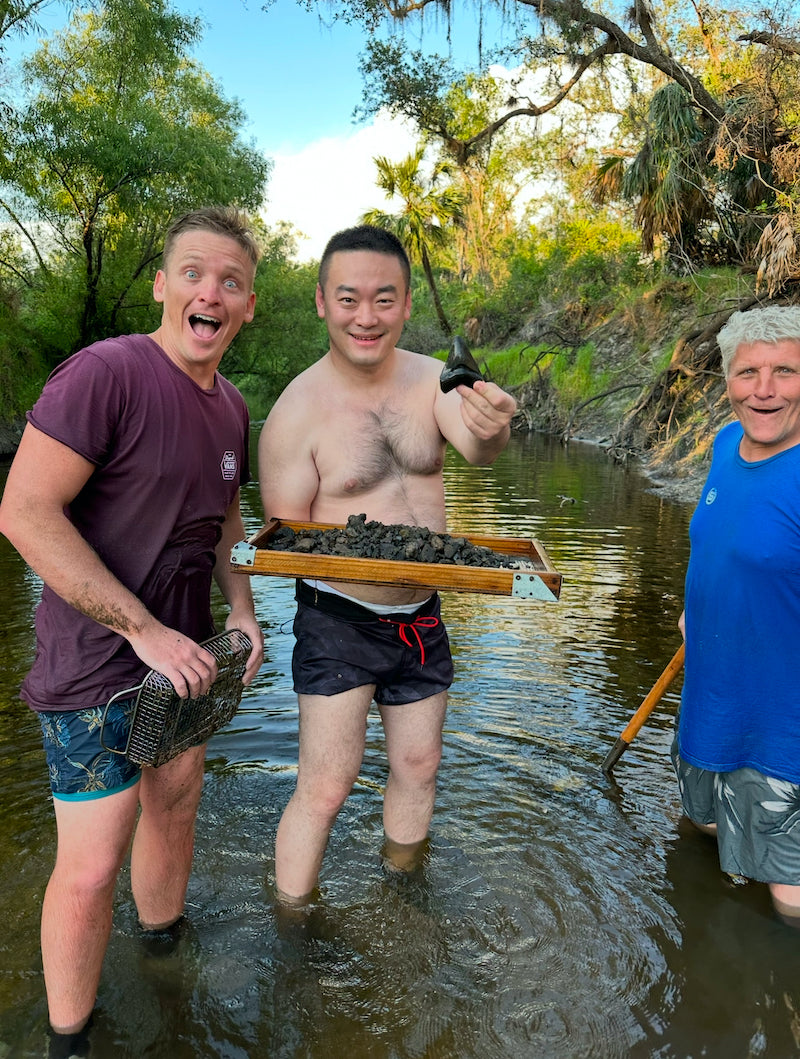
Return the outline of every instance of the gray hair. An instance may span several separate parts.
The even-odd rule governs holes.
[[[796,340],[800,344],[800,306],[769,306],[744,312],[740,311],[734,313],[718,333],[717,340],[722,356],[724,375],[728,378],[731,362],[739,346],[760,342],[775,344],[784,339]]]

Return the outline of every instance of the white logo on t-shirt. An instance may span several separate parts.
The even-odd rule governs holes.
[[[704,502],[708,505],[712,505],[715,500],[717,496],[717,491],[715,487],[712,487],[709,491]]]
[[[237,460],[235,452],[231,451],[226,451],[223,455],[221,463],[221,469],[223,480],[227,481],[231,481],[235,479],[237,471]]]

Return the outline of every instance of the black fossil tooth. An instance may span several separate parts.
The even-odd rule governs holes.
[[[440,376],[440,389],[446,393],[462,384],[471,387],[477,380],[483,380],[483,376],[464,339],[459,336],[454,336],[452,348]]]

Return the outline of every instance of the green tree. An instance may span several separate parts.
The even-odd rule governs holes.
[[[778,60],[781,46],[776,40],[774,48],[740,47],[734,52],[713,41],[709,27],[702,37],[710,52],[706,77],[725,99],[725,116],[717,123],[698,111],[688,93],[674,82],[658,86],[638,123],[633,152],[614,152],[599,164],[593,186],[595,202],[610,202],[616,197],[632,204],[647,252],[663,246],[671,262],[686,270],[705,264],[751,265],[763,255],[761,274],[774,294],[781,281],[797,275],[797,223],[784,224],[800,203],[800,124],[796,101],[800,87],[800,64],[795,60]],[[794,269],[785,265],[794,257]]]
[[[708,196],[704,148],[705,134],[685,92],[676,83],[669,83],[654,93],[650,104],[644,138],[634,158],[629,162],[619,155],[612,155],[599,165],[594,187],[594,199],[599,205],[619,196],[634,204],[636,221],[641,230],[643,248],[649,253],[653,252],[660,237],[667,239],[669,256],[684,264],[701,258],[704,223],[714,213],[713,202]]]
[[[374,35],[369,44],[365,64],[368,91],[362,111],[371,113],[385,106],[412,119],[425,131],[445,141],[452,155],[460,163],[506,125],[522,118],[539,118],[555,110],[576,92],[587,76],[608,67],[611,58],[621,57],[687,89],[696,107],[717,121],[724,117],[724,106],[689,63],[681,64],[678,28],[683,29],[686,19],[670,17],[659,23],[652,4],[643,2],[619,9],[615,20],[607,6],[572,0],[462,0],[460,15],[472,8],[498,8],[518,33],[518,40],[507,48],[503,56],[546,74],[541,80],[542,101],[522,96],[510,99],[503,112],[465,136],[459,130],[446,96],[451,85],[463,77],[446,57],[409,50],[400,37],[384,41]],[[448,0],[331,0],[327,3],[337,17],[359,18],[373,28],[384,20],[400,23],[431,10],[447,18],[456,18],[456,5]]]
[[[394,214],[375,209],[363,214],[362,222],[382,227],[395,233],[406,248],[412,261],[419,262],[423,269],[442,331],[449,336],[452,332],[452,328],[443,308],[434,273],[433,259],[451,241],[453,225],[459,223],[462,217],[463,194],[449,183],[440,189],[439,182],[450,175],[450,170],[446,163],[436,163],[430,176],[426,177],[421,170],[424,154],[424,146],[418,146],[416,150],[395,165],[382,156],[374,159],[378,172],[377,185],[389,199],[400,198],[402,205],[400,212]]]
[[[458,275],[464,281],[475,280],[483,284],[495,284],[507,277],[508,249],[513,245],[524,210],[519,204],[521,193],[534,177],[537,152],[537,139],[506,125],[488,139],[483,140],[459,162],[452,155],[446,143],[439,142],[444,158],[451,160],[450,178],[462,194],[462,217],[456,231],[458,251]],[[452,85],[444,97],[453,128],[463,141],[488,124],[502,109],[508,95],[508,88],[489,74],[478,76],[469,74],[463,80]]]
[[[256,277],[256,313],[252,323],[243,328],[232,347],[226,354],[223,371],[245,394],[253,419],[264,418],[275,400],[291,379],[321,356],[328,347],[325,324],[317,316],[314,298],[317,280],[316,264],[296,264],[297,237],[290,225],[283,223],[272,229],[265,229],[258,234],[263,253]]]
[[[464,78],[445,57],[409,50],[400,36],[385,41],[373,31],[364,67],[367,91],[362,114],[386,107],[415,121],[422,132],[436,138],[462,167],[508,124],[562,112],[566,101],[592,99],[593,85],[616,80],[614,95],[625,89],[628,99],[603,112],[600,96],[591,103],[597,123],[605,112],[619,117],[613,149],[622,168],[631,165],[625,186],[642,222],[645,245],[664,242],[674,256],[697,253],[753,266],[757,259],[766,282],[800,275],[800,114],[797,109],[800,45],[796,6],[790,2],[770,11],[749,0],[737,8],[674,0],[643,0],[629,6],[592,0],[470,0],[328,0],[335,17],[360,19],[373,30],[383,23],[398,25],[431,12],[448,19],[474,16],[474,10],[498,9],[518,38],[500,55],[485,57],[484,62],[501,58],[539,73],[539,88],[533,97],[514,95],[478,129],[461,130],[451,99],[451,86]],[[692,131],[690,142],[672,136],[673,129],[657,123],[675,121]],[[610,186],[623,187],[610,161],[600,175]],[[672,186],[658,189],[659,172]]]
[[[126,307],[141,303],[160,249],[160,236],[172,216],[199,203],[235,203],[250,209],[260,206],[270,163],[238,138],[243,114],[238,104],[226,101],[207,74],[187,58],[187,49],[199,38],[199,21],[178,16],[164,0],[107,0],[97,10],[75,16],[66,31],[44,44],[26,64],[26,75],[34,94],[11,124],[6,157],[0,163],[0,207],[19,234],[28,253],[29,267],[22,278],[29,292],[47,295],[62,307],[61,328],[73,349],[121,328]]]

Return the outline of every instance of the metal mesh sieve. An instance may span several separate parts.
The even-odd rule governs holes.
[[[157,767],[191,747],[202,744],[216,731],[230,721],[236,712],[243,693],[242,677],[253,644],[241,630],[233,629],[217,635],[201,644],[217,661],[218,674],[208,692],[195,698],[181,699],[163,674],[151,670],[140,685],[117,693],[109,701],[104,715],[100,737],[104,748],[124,755],[135,764]],[[103,739],[108,708],[115,702],[130,696],[136,693],[129,736],[124,750],[108,746]]]

